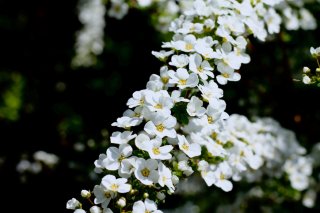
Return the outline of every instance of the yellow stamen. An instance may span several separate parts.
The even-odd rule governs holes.
[[[167,77],[162,77],[161,79],[164,84],[167,84],[169,80],[169,78]]]
[[[113,191],[117,191],[119,187],[117,184],[112,184],[111,187],[112,192]]]
[[[179,84],[182,85],[186,85],[187,81],[188,80],[185,80],[181,79],[180,81],[179,79]]]
[[[165,127],[164,128],[163,124],[158,124],[160,125],[156,125],[156,127],[157,131],[162,132],[164,131]]]
[[[187,151],[189,150],[189,145],[185,143],[182,145],[182,148]]]
[[[155,155],[159,155],[160,153],[160,151],[158,147],[154,147],[152,150]]]
[[[150,174],[150,170],[147,168],[143,168],[145,169],[141,170],[141,174],[145,177],[148,177]]]
[[[162,109],[164,107],[160,104],[158,104],[154,107],[157,109]]]
[[[189,51],[193,49],[193,45],[191,43],[187,43],[185,46],[185,49]]]

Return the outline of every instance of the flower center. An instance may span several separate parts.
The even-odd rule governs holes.
[[[145,177],[148,177],[150,174],[150,170],[147,168],[143,168],[145,169],[141,170],[141,174]]]
[[[110,192],[105,192],[104,194],[106,198],[111,198],[111,196]]]
[[[121,161],[125,159],[125,156],[122,154],[121,154],[118,160],[121,164]]]
[[[111,187],[112,192],[113,191],[117,191],[119,187],[120,186],[116,184],[112,184]]]
[[[213,119],[212,116],[208,116],[207,119],[209,124],[212,124],[213,123]]]
[[[164,131],[165,127],[164,128],[163,124],[160,124],[156,126],[157,131],[162,132]]]
[[[162,105],[158,103],[159,104],[155,105],[155,108],[158,109],[162,109],[164,107]]]
[[[193,45],[190,43],[186,43],[185,48],[185,49],[189,51],[193,49]]]
[[[226,78],[229,78],[230,76],[230,74],[226,73],[222,73],[222,76]]]
[[[225,176],[222,172],[220,175],[220,179],[223,180],[225,179]]]
[[[160,153],[160,151],[158,147],[154,147],[152,150],[155,155],[159,155]]]
[[[161,79],[164,84],[167,84],[169,80],[169,78],[167,77],[162,77]]]
[[[189,150],[189,145],[185,143],[182,145],[182,148],[187,151]]]
[[[182,85],[186,85],[187,81],[188,80],[181,79],[180,81],[179,79],[179,84]]]

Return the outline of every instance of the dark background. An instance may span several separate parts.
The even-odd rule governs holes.
[[[95,67],[72,69],[70,65],[74,52],[75,32],[81,28],[77,15],[76,0],[63,1],[32,1],[0,0],[0,85],[1,92],[6,91],[11,83],[1,76],[10,76],[12,72],[22,77],[23,87],[20,99],[22,104],[18,111],[18,118],[12,120],[4,116],[0,117],[0,190],[0,203],[15,212],[71,212],[65,209],[66,202],[73,197],[80,197],[80,189],[92,189],[94,184],[98,184],[96,177],[92,173],[94,160],[98,158],[98,154],[106,151],[108,133],[113,131],[110,125],[126,108],[126,102],[133,92],[144,88],[151,73],[158,73],[160,63],[150,54],[152,50],[159,50],[163,37],[152,27],[148,13],[134,10],[130,11],[128,16],[119,21],[106,17],[105,39],[106,47]],[[309,47],[319,45],[319,34],[319,30],[310,32],[284,32],[271,41],[263,44],[252,38],[249,51],[253,61],[248,65],[244,65],[241,70],[242,80],[237,83],[231,83],[223,87],[227,104],[227,112],[243,114],[252,117],[257,115],[274,117],[285,127],[295,131],[300,142],[309,149],[320,137],[320,105],[317,100],[320,96],[320,90],[315,86],[306,86],[291,79],[296,78],[301,79],[301,68],[306,65],[315,66],[315,62],[309,58]],[[32,161],[32,153],[41,150],[58,155],[60,159],[58,166],[53,169],[45,168],[41,174],[25,174],[26,181],[21,181],[21,175],[16,170],[16,166],[23,156]],[[86,149],[81,152],[74,149],[75,143],[82,144]],[[0,104],[4,104],[2,96]],[[168,205],[172,204],[169,198]],[[95,142],[92,146],[90,140]]]

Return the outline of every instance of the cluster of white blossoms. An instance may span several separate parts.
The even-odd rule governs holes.
[[[25,175],[28,173],[36,174],[40,173],[43,169],[45,167],[52,169],[53,168],[57,165],[59,161],[59,157],[57,155],[40,150],[33,153],[33,160],[28,159],[29,156],[26,155],[22,157],[18,164],[17,163],[16,169],[21,175],[20,177],[23,182],[25,181],[26,177]]]
[[[75,55],[72,62],[74,67],[78,67],[83,66],[87,67],[96,64],[96,56],[102,53],[104,45],[103,37],[105,24],[104,18],[105,12],[110,17],[121,19],[128,14],[129,8],[143,9],[152,7],[154,9],[153,14],[153,20],[155,20],[155,28],[162,32],[166,32],[170,31],[170,26],[173,20],[182,15],[192,16],[197,15],[209,17],[214,13],[217,15],[224,15],[211,10],[213,8],[208,8],[199,13],[189,14],[194,10],[195,0],[181,0],[177,1],[167,0],[139,0],[135,1],[125,0],[112,0],[108,1],[98,0],[79,0],[79,21],[83,24],[83,28],[78,32],[75,47]],[[259,39],[264,40],[268,34],[279,33],[281,21],[287,30],[296,30],[300,28],[305,30],[316,29],[316,21],[312,14],[304,7],[305,2],[311,2],[306,0],[284,0],[246,1],[239,2],[235,0],[231,1],[229,0],[225,2],[221,0],[217,1],[207,0],[196,1],[198,6],[198,11],[203,7],[202,2],[207,2],[216,6],[231,10],[236,9],[236,13],[225,20],[224,19],[218,24],[225,25],[223,28],[228,32],[222,31],[222,34],[230,32],[236,35],[243,35],[245,24]],[[242,17],[248,19],[238,26],[234,20]],[[185,23],[184,28],[192,28],[191,23]],[[194,31],[200,30],[201,26],[196,25]],[[270,6],[269,8],[263,7],[264,4]]]
[[[77,32],[75,47],[75,55],[71,62],[74,67],[79,67],[83,66],[86,67],[94,65],[96,62],[96,56],[103,52],[104,44],[104,34],[105,20],[104,16],[106,11],[105,5],[103,4],[102,0],[80,0],[79,3],[79,20],[83,25],[82,29]]]
[[[314,48],[315,47],[311,47],[310,50],[311,56],[316,59],[317,65],[318,67],[314,70],[312,70],[308,67],[304,67],[303,70],[303,78],[302,80],[304,84],[308,84],[319,83],[320,81],[320,64],[319,59],[320,61],[320,47]]]
[[[243,178],[256,179],[259,173],[268,174],[276,168],[289,175],[292,186],[298,190],[304,190],[309,184],[305,181],[311,172],[304,167],[309,165],[308,159],[302,156],[305,150],[298,145],[292,133],[282,129],[274,121],[262,120],[253,124],[238,116],[230,116],[225,112],[226,106],[220,86],[232,81],[240,81],[240,75],[238,71],[242,65],[250,62],[250,56],[245,53],[249,34],[263,41],[270,35],[279,32],[281,22],[292,15],[298,6],[297,1],[267,0],[245,0],[240,2],[235,0],[195,0],[186,2],[182,16],[170,23],[170,29],[174,34],[171,41],[163,43],[161,51],[151,53],[166,64],[161,67],[159,75],[153,73],[146,85],[146,89],[134,92],[127,104],[129,108],[111,125],[122,129],[112,133],[110,140],[113,145],[95,161],[95,172],[104,174],[100,184],[95,186],[92,192],[87,191],[81,195],[89,199],[94,194],[93,206],[88,210],[92,213],[117,211],[138,213],[143,212],[162,212],[157,209],[157,204],[164,200],[166,195],[174,193],[179,180],[198,172],[209,187],[213,185],[227,192],[233,189],[232,179],[237,181]],[[78,200],[69,200],[66,208],[81,212],[85,212]],[[304,21],[298,20],[299,26],[315,26],[315,22],[307,11],[310,17]],[[120,3],[114,11],[123,10]],[[146,4],[152,1],[138,1]],[[112,3],[125,1],[113,0]],[[277,172],[269,175],[277,176]],[[293,2],[295,6],[291,8]]]
[[[233,115],[226,121],[226,132],[230,134],[231,140],[234,144],[240,144],[241,150],[235,146],[236,150],[242,152],[242,154],[236,154],[236,158],[228,157],[231,161],[230,164],[237,165],[236,168],[246,168],[245,163],[254,163],[256,166],[255,170],[245,170],[239,173],[238,171],[234,172],[233,180],[240,180],[243,178],[250,182],[258,181],[262,180],[263,176],[274,177],[279,178],[285,175],[287,176],[293,188],[299,191],[303,191],[309,187],[311,181],[310,177],[312,173],[313,163],[312,158],[306,155],[306,150],[298,142],[293,132],[289,130],[282,128],[278,122],[270,118],[257,119],[255,122],[250,122],[245,116]],[[235,148],[230,148],[231,152]]]

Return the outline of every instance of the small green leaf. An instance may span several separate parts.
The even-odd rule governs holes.
[[[174,107],[173,107],[171,111],[172,111],[172,114],[175,118],[176,116],[177,121],[181,124],[186,125],[189,123],[189,116],[186,110],[187,106],[187,103],[183,102],[178,102],[180,103],[176,103]]]

